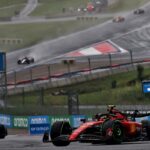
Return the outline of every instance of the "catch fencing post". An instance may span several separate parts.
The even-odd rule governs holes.
[[[39,91],[40,95],[39,98],[41,106],[42,105],[44,105],[44,88],[42,87],[38,90],[41,90]]]
[[[14,79],[15,89],[16,87],[16,71],[14,69]]]
[[[88,61],[89,71],[91,74],[91,61],[89,57],[88,56]]]
[[[24,86],[22,89],[22,103],[24,106],[25,102],[25,97]]]
[[[67,92],[68,100],[68,111],[69,115],[78,114],[79,114],[79,100],[78,93],[77,92],[69,91]]]
[[[133,68],[134,68],[133,61],[133,54],[132,50],[129,50],[131,63]]]
[[[48,68],[48,78],[50,82],[51,80],[51,67],[49,63]]]
[[[109,59],[109,66],[111,70],[111,74],[112,72],[112,58],[111,53],[108,53]]]
[[[30,68],[30,79],[32,84],[33,82],[33,81],[32,78],[33,80],[32,73],[32,68]]]
[[[6,100],[7,94],[7,79],[6,64],[6,53],[4,52],[0,52],[0,80],[1,78],[0,87],[0,98],[1,100],[1,97],[4,102],[4,106],[6,109],[7,105],[7,98]]]
[[[69,76],[70,78],[70,62],[68,60],[67,65]]]

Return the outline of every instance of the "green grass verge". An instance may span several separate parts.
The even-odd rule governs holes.
[[[9,17],[15,16],[16,14],[15,13],[20,11],[25,5],[25,3],[28,1],[26,0],[0,0],[0,18]]]
[[[58,108],[53,109],[53,106],[58,106],[67,105],[68,101],[67,100],[67,95],[53,96],[52,93],[60,90],[69,91],[73,91],[79,93],[79,101],[80,105],[106,105],[110,104],[123,105],[136,105],[134,104],[141,105],[139,104],[145,105],[150,104],[150,95],[144,95],[142,92],[141,82],[137,80],[137,73],[136,71],[132,71],[127,73],[119,74],[87,82],[60,88],[54,89],[49,89],[45,90],[44,95],[44,105],[41,105],[41,91],[35,91],[31,93],[28,93],[10,96],[7,97],[7,102],[9,106],[15,106],[13,109],[13,107],[5,110],[5,113],[6,112],[10,112],[14,114],[20,114],[25,115],[26,113],[31,114],[45,114],[43,113],[51,114],[60,113],[61,115],[61,110],[62,109]],[[144,72],[145,79],[150,79],[150,69],[145,69]],[[129,86],[129,82],[136,79],[136,83],[133,85]],[[115,80],[117,84],[115,88],[112,88],[112,81],[113,81]],[[68,110],[64,109],[62,113],[66,112]],[[0,112],[3,112],[4,110],[0,110]],[[58,112],[55,111],[57,110]]]
[[[77,9],[78,8],[86,8],[87,4],[90,1],[88,0],[63,0],[59,1],[53,0],[39,0],[40,5],[31,13],[31,15],[36,16],[43,16],[47,15],[51,16],[56,15],[54,16],[61,15],[62,15],[62,9],[65,8],[66,8],[66,15],[69,10],[69,8]],[[148,2],[150,2],[150,0],[119,0],[117,1],[119,2],[115,3],[106,9],[108,13],[109,12],[115,12],[131,10],[139,7],[143,5]]]
[[[40,5],[30,14],[33,16],[41,16],[50,15],[50,16],[62,14],[62,9],[64,8],[68,9],[66,10],[67,12],[69,8],[71,8],[75,9],[79,7],[81,8],[82,6],[84,9],[89,1],[90,0],[60,0],[62,1],[54,0],[39,0]]]
[[[118,2],[112,5],[105,10],[108,12],[116,12],[125,11],[132,10],[138,8],[143,5],[147,3],[148,2],[150,2],[150,0],[118,0]]]
[[[24,3],[27,3],[27,0],[0,0],[0,8],[12,6],[10,5],[16,5]]]
[[[0,18],[6,19],[4,18],[7,17],[5,18],[9,17],[12,17],[16,15],[16,13],[20,11],[25,5],[23,4],[18,4],[20,5],[15,5],[11,7],[3,9],[0,9]]]
[[[0,34],[1,32],[0,38],[0,42],[1,48],[2,50],[7,52],[22,48],[26,47],[31,46],[38,43],[46,40],[50,40],[58,37],[82,30],[104,22],[111,18],[105,18],[101,19],[93,19],[92,21],[90,20],[77,20],[73,21],[57,22],[38,23],[22,24],[16,24],[0,25]],[[16,39],[20,39],[22,41],[18,43],[14,42],[15,38]],[[6,41],[4,42],[3,43],[3,39],[6,39]],[[7,39],[10,39],[9,42]]]
[[[47,40],[55,39],[55,38],[85,29],[95,25],[98,24],[102,23],[111,18],[107,17],[109,18],[104,18],[99,20],[81,21],[73,21],[45,23],[20,24],[4,25],[0,25],[0,45],[2,50],[6,52],[8,52],[19,49],[31,46],[40,42]],[[35,11],[39,12],[33,12],[38,15],[45,14],[55,14],[59,13],[63,10],[59,8],[67,7],[67,8],[72,6],[77,7],[82,6],[87,4],[88,0],[80,1],[82,0],[62,0],[58,2],[59,1],[53,0],[39,0],[39,4],[40,2],[39,8]],[[26,1],[27,0],[13,0],[15,1],[9,0],[2,0],[0,3],[2,5],[0,8],[5,8],[3,7],[8,6],[5,11],[5,9],[0,9],[0,17],[4,16],[6,17],[11,15],[12,16],[14,15],[15,11],[21,9],[21,8]],[[133,0],[129,2],[129,0],[124,1],[122,0],[107,10],[114,11],[121,11],[127,8],[132,8],[133,5],[137,7],[137,5],[141,5],[147,2],[149,0]],[[16,42],[16,40],[20,40],[22,42]],[[42,9],[40,10],[38,11],[38,9]]]

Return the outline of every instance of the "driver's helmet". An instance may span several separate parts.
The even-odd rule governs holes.
[[[100,120],[104,120],[108,118],[108,114],[104,113],[97,113],[94,117],[94,119],[98,120],[102,119]]]
[[[99,120],[101,115],[102,115],[102,113],[98,113],[93,117],[97,120]]]
[[[113,109],[117,106],[113,105],[109,105],[107,106],[107,110],[109,113],[113,113]]]

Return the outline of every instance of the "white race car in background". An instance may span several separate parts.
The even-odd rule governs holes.
[[[118,17],[114,17],[112,21],[117,23],[122,22],[126,21],[124,20],[126,19],[122,16],[116,16]]]
[[[145,10],[144,9],[140,9],[140,8],[136,10],[135,9],[134,14],[144,14],[145,12]]]
[[[20,58],[19,58],[17,62],[19,64],[29,64],[34,63],[34,58],[32,57],[26,57],[28,56]]]

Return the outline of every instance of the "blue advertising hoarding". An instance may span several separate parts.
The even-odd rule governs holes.
[[[50,124],[30,124],[30,133],[31,135],[44,134],[45,131],[50,131]]]
[[[88,118],[84,115],[72,115],[72,125],[74,128],[79,127],[82,123],[81,119],[85,119]]]
[[[50,129],[50,123],[49,116],[32,116],[29,118],[29,122],[30,126],[29,127],[29,131],[31,135],[42,134],[46,131],[49,131]]]
[[[6,59],[5,61],[6,57],[5,53],[1,52],[0,53],[0,72],[4,72],[5,70],[6,65],[5,63]]]
[[[142,83],[142,87],[143,93],[150,93],[150,81],[143,81]]]
[[[12,116],[0,114],[0,124],[2,124],[9,128],[13,127],[12,126]]]
[[[49,123],[49,116],[31,116],[29,119],[29,124],[44,124]]]

